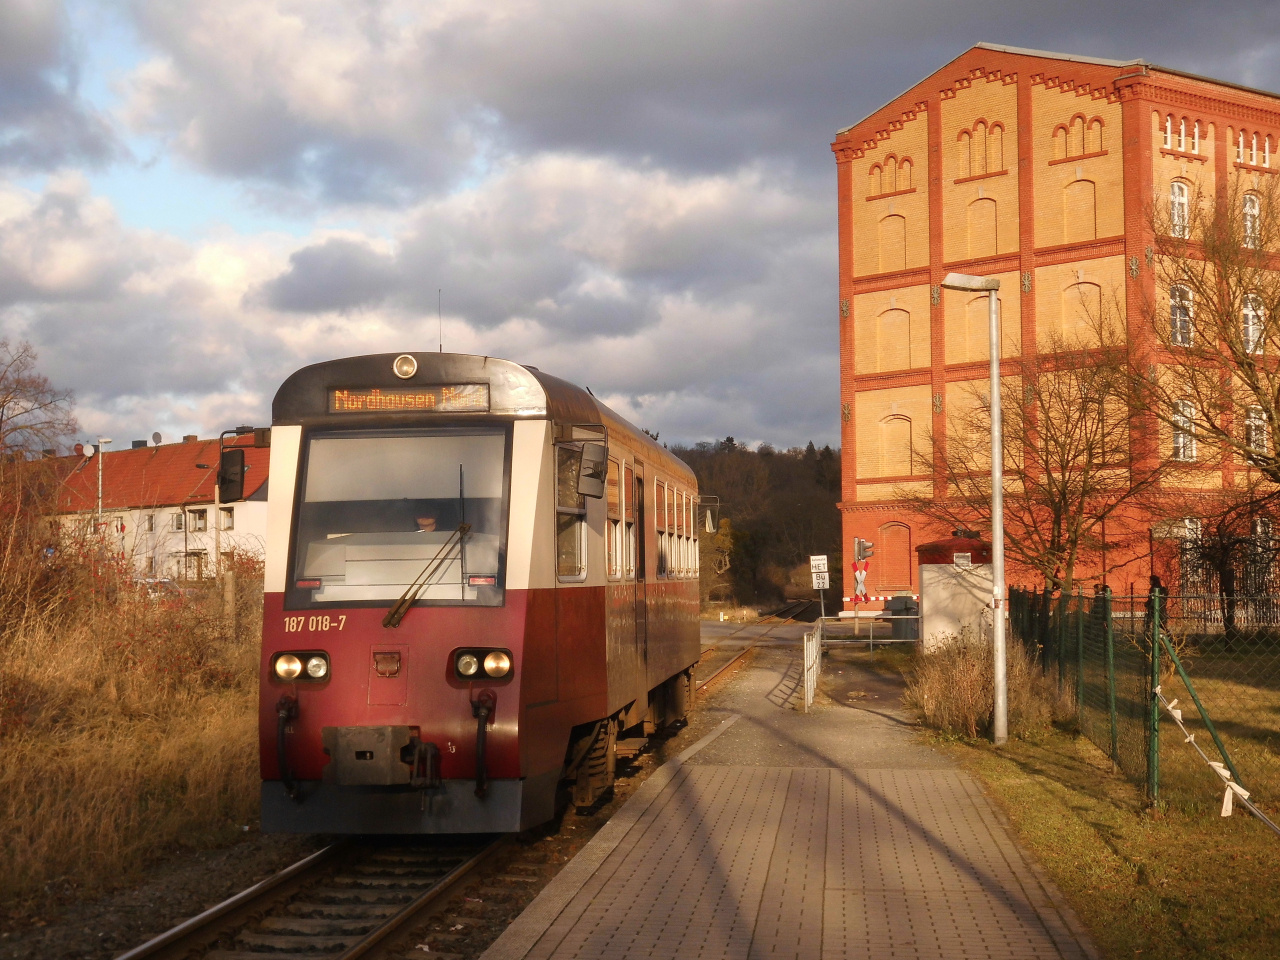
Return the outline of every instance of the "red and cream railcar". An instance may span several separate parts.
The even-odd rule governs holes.
[[[589,802],[611,782],[617,738],[634,738],[683,716],[692,693],[692,667],[699,654],[695,477],[684,464],[579,387],[510,361],[464,355],[419,353],[359,357],[312,365],[289,377],[273,404],[260,708],[263,830],[276,832],[407,833],[515,831],[552,818],[559,785],[568,780],[578,802]]]

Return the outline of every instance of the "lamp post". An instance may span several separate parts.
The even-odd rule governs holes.
[[[111,438],[98,437],[96,453],[98,457],[97,484],[97,499],[96,520],[99,536],[102,531],[103,464],[104,446],[113,442]]]
[[[988,296],[990,352],[991,460],[991,505],[993,588],[992,598],[993,620],[994,692],[993,740],[998,746],[1007,742],[1007,667],[1005,613],[1005,591],[1003,501],[1003,444],[1000,383],[1000,325],[997,296],[1000,285],[999,279],[952,273],[948,273],[941,285],[945,289],[975,293],[986,292]]]

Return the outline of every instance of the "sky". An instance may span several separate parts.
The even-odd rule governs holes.
[[[239,423],[267,424],[274,390],[297,367],[335,357],[436,348],[439,324],[445,350],[509,357],[583,385],[628,418],[674,444],[724,438],[779,447],[839,442],[834,136],[980,41],[1115,59],[1134,59],[1280,91],[1280,4],[1270,1],[1033,4],[1020,0],[645,0],[635,3],[570,0],[113,0],[0,0],[0,337],[34,344],[42,373],[75,395],[82,439],[207,436]]]

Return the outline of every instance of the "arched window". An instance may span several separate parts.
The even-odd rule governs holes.
[[[980,198],[970,204],[968,210],[968,233],[969,245],[968,256],[972,258],[994,255],[997,251],[997,218],[996,201],[991,198]]]
[[[972,177],[987,173],[986,156],[987,123],[980,121],[973,127],[973,137],[971,143],[971,153],[970,164]]]
[[[958,143],[960,174],[961,179],[972,176],[975,172],[972,167],[972,134],[966,130],[962,130],[959,134],[957,139]]]
[[[1172,128],[1173,118],[1171,114],[1166,116],[1164,130],[1163,145],[1165,149],[1172,149]]]
[[[1260,199],[1256,193],[1245,193],[1242,202],[1242,242],[1246,247],[1255,248],[1259,247],[1261,226],[1260,215]]]
[[[1101,286],[1095,283],[1081,280],[1065,289],[1062,310],[1064,334],[1071,330],[1073,326],[1078,330],[1082,326],[1087,328],[1100,322],[1102,309]],[[1074,325],[1068,322],[1073,317],[1078,319]]]
[[[1068,243],[1096,239],[1096,188],[1094,182],[1087,180],[1077,180],[1067,185],[1064,192],[1064,242]]]
[[[1085,137],[1085,119],[1083,115],[1076,115],[1070,122],[1067,144],[1067,156],[1080,156],[1086,152]]]
[[[908,158],[903,158],[900,162],[895,190],[902,191],[911,189],[912,185],[912,174],[913,166],[912,161]]]
[[[1263,303],[1260,297],[1254,294],[1248,294],[1243,297],[1242,304],[1242,347],[1247,354],[1260,354],[1263,350],[1264,340],[1264,324],[1265,320]]]
[[[1101,153],[1103,150],[1103,122],[1101,118],[1096,117],[1090,121],[1086,141],[1086,151],[1093,153]]]
[[[879,270],[883,273],[905,269],[906,253],[906,240],[905,217],[898,215],[888,215],[881,220],[879,226]]]
[[[891,522],[883,525],[879,528],[879,547],[880,569],[876,588],[883,591],[912,589],[912,575],[913,571],[910,527],[903,523]]]
[[[1171,182],[1170,191],[1170,231],[1172,236],[1178,238],[1188,238],[1190,233],[1189,216],[1189,201],[1187,184],[1182,181],[1176,180]]]
[[[1194,311],[1193,296],[1189,288],[1182,285],[1175,285],[1170,288],[1170,344],[1176,346],[1190,346],[1192,342],[1192,331]]]
[[[870,196],[875,196],[885,192],[883,182],[883,169],[881,165],[877,163],[872,165],[869,170],[869,176],[870,182],[868,188]]]
[[[986,143],[986,172],[997,172],[1005,169],[1003,154],[1003,139],[1004,129],[1002,124],[997,122],[992,125],[988,133]]]
[[[1195,417],[1195,406],[1190,400],[1175,401],[1172,419],[1172,459],[1176,461],[1191,462],[1196,461],[1196,441],[1194,429]]]
[[[907,476],[912,474],[912,422],[910,418],[902,415],[892,415],[881,421],[881,463],[883,476]]]

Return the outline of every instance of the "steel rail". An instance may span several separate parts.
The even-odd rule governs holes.
[[[203,945],[213,926],[219,921],[232,925],[249,920],[249,914],[261,906],[261,901],[269,895],[285,895],[311,872],[331,860],[337,853],[346,851],[349,841],[341,841],[325,847],[320,850],[144,943],[116,957],[115,960],[141,960],[158,956],[167,948],[172,948],[171,952],[180,953]]]
[[[384,923],[373,930],[361,941],[335,957],[334,960],[356,960],[367,955],[384,940],[400,930],[435,903],[451,894],[468,879],[471,874],[509,846],[511,836],[503,834],[466,861],[453,869]]]

